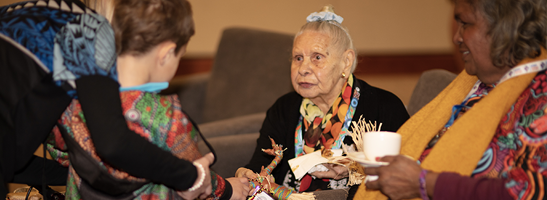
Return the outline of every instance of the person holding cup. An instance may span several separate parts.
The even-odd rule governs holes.
[[[331,149],[340,149],[345,138],[351,141],[351,137],[345,137],[351,129],[350,125],[352,120],[358,121],[361,116],[368,120],[383,123],[382,130],[395,131],[407,120],[409,116],[403,104],[398,97],[387,91],[371,86],[364,81],[358,79],[352,74],[356,66],[356,53],[348,30],[341,24],[343,18],[335,14],[331,6],[327,6],[322,10],[307,17],[307,22],[295,36],[292,52],[291,79],[295,91],[282,96],[268,111],[260,132],[255,151],[249,163],[243,168],[238,169],[236,176],[251,178],[255,178],[255,172],[259,172],[262,166],[267,166],[273,158],[260,150],[272,148],[270,138],[287,149],[282,160],[272,172],[277,184],[293,188],[300,192],[331,189],[332,188],[346,188],[348,172],[346,168],[340,165],[336,166],[327,165],[328,171],[320,171],[307,174],[299,181],[295,180],[288,163],[290,159],[313,152],[322,148]]]
[[[381,157],[378,161],[389,162],[387,166],[364,168],[367,175],[377,175],[378,179],[361,185],[355,196],[358,199],[406,199],[410,198],[437,199],[545,199],[545,181],[547,177],[547,55],[546,47],[547,25],[547,2],[543,0],[456,0],[454,14],[459,26],[452,40],[458,47],[465,65],[465,70],[433,100],[406,122],[397,132],[402,135],[401,155]]]
[[[372,132],[367,132],[362,135],[362,141],[357,143],[362,143],[362,152],[352,152],[348,153],[348,157],[359,163],[365,167],[375,167],[385,165],[389,163],[383,162],[378,162],[377,160],[385,156],[391,156],[400,154],[401,140],[401,135],[395,132],[383,131],[370,131]],[[376,175],[367,175],[364,182],[377,180],[378,176]],[[351,196],[353,196],[355,191],[353,189]]]

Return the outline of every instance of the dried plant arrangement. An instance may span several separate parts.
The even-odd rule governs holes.
[[[367,132],[381,131],[382,123],[377,124],[375,120],[373,124],[373,122],[369,120],[367,123],[366,119],[361,116],[357,122],[353,121],[352,123],[353,131],[349,131],[356,148],[358,152],[363,152],[363,135]]]
[[[363,135],[368,132],[381,131],[382,123],[373,122],[369,120],[368,122],[361,115],[357,122],[353,121],[352,124],[353,131],[349,131],[349,135],[351,135],[355,147],[358,152],[364,152],[363,147]],[[349,179],[348,184],[349,186],[359,184],[363,181],[365,177],[364,172],[362,166],[358,163],[352,160],[350,164],[346,165],[349,171]],[[342,145],[343,149],[347,154],[349,152],[344,145]]]

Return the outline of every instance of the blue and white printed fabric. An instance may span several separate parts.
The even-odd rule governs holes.
[[[41,0],[16,3],[0,8],[0,38],[12,43],[33,58],[42,68],[46,73],[51,73],[56,84],[66,90],[70,96],[76,97],[76,87],[74,81],[82,76],[91,75],[101,75],[117,80],[115,43],[113,30],[107,20],[102,16],[87,8],[79,0]]]

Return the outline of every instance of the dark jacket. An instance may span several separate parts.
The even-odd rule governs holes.
[[[297,92],[291,92],[279,98],[267,112],[267,116],[263,123],[254,153],[250,162],[245,167],[259,173],[262,166],[267,167],[274,158],[262,152],[261,149],[271,149],[271,144],[269,137],[273,138],[277,144],[281,144],[287,149],[284,153],[284,157],[272,173],[278,184],[282,184],[285,175],[290,168],[287,161],[295,157],[295,133],[297,124],[299,121],[302,98]],[[367,83],[359,79],[355,79],[355,87],[361,87],[359,102],[352,120],[357,122],[361,116],[367,120],[375,121],[383,123],[381,130],[386,131],[396,131],[409,117],[405,107],[399,98],[390,92],[371,86]],[[353,130],[350,125],[349,131]]]

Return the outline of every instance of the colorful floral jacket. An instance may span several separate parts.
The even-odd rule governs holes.
[[[186,114],[181,111],[180,101],[176,95],[165,96],[154,93],[139,91],[126,91],[120,93],[123,111],[129,128],[159,147],[172,153],[179,158],[192,161],[202,157],[197,148],[197,130]],[[64,113],[59,122],[68,135],[98,163],[100,167],[106,170],[114,177],[119,179],[145,183],[142,187],[134,191],[132,199],[180,199],[174,190],[163,185],[152,183],[146,180],[132,176],[101,161],[100,157],[96,154],[93,143],[85,124],[85,119],[78,100],[74,100]],[[82,180],[68,159],[68,148],[58,126],[50,136],[48,148],[53,158],[63,165],[70,166],[66,197],[70,199],[81,199],[82,197],[79,191],[82,187]],[[226,184],[223,178],[211,171],[211,176],[213,188],[211,199],[219,199],[223,196]]]
[[[500,122],[493,139],[473,173],[473,177],[498,177],[506,180],[506,187],[514,198],[521,199],[537,198],[542,195],[545,199],[545,186],[547,175],[547,71],[544,70],[539,72],[525,91],[520,96],[516,102]]]

